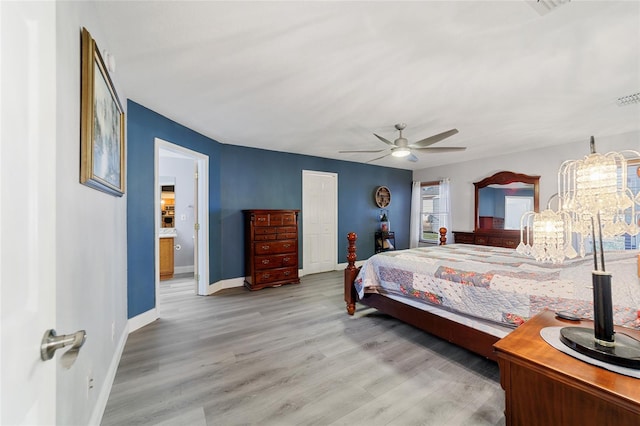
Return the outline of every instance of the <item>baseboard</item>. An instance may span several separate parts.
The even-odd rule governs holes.
[[[174,275],[176,274],[193,273],[194,271],[194,265],[189,265],[185,266],[175,266],[174,269]]]
[[[100,391],[89,422],[89,425],[100,425],[106,408],[116,374],[129,333],[129,326],[127,322],[121,335],[115,350],[104,380],[103,385]]]
[[[244,277],[240,277],[238,278],[228,279],[219,281],[208,286],[207,295],[213,294],[221,290],[229,288],[242,287],[244,284]]]
[[[219,281],[216,283],[210,284],[208,288],[207,295],[213,294],[221,290],[229,288],[241,287],[244,286],[244,277],[235,278]],[[305,276],[302,270],[299,270],[299,277]]]
[[[128,320],[128,324],[129,334],[151,323],[159,318],[158,310],[156,305],[156,307],[148,311],[138,315]]]

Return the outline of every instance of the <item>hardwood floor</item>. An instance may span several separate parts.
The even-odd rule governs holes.
[[[477,425],[504,425],[504,394],[499,384],[499,370],[496,364],[379,313],[359,306],[354,317],[346,315],[342,291],[342,271],[303,276],[301,284],[250,292],[242,288],[228,289],[209,297],[195,296],[191,282],[178,280],[163,282],[160,304],[161,319],[129,335],[103,419],[102,425]]]

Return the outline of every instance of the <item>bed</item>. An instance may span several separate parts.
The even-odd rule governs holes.
[[[441,246],[384,252],[371,256],[360,268],[356,267],[356,233],[348,234],[348,264],[344,276],[345,301],[349,315],[355,314],[356,302],[366,305],[492,360],[496,360],[492,345],[528,319],[545,310],[567,310],[585,318],[592,318],[591,270],[594,264],[590,258],[573,259],[561,265],[541,264],[530,258],[518,255],[515,250],[498,247],[458,244],[444,245],[445,230],[441,230]],[[613,274],[614,323],[626,327],[640,329],[640,280],[638,276],[638,251],[607,253],[607,263]]]

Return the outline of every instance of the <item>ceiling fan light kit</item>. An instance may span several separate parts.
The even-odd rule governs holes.
[[[391,155],[395,157],[405,157],[410,155],[411,153],[410,149],[406,147],[401,147],[392,151]]]
[[[372,159],[366,162],[372,162],[386,157],[389,155],[399,158],[407,158],[408,161],[416,162],[419,159],[414,155],[413,151],[424,152],[450,152],[466,150],[466,147],[431,147],[429,146],[458,133],[458,129],[452,129],[423,139],[411,144],[403,136],[402,131],[406,128],[406,123],[399,123],[394,126],[399,132],[399,137],[393,142],[379,135],[373,133],[379,140],[391,147],[391,152],[379,157]],[[375,150],[361,150],[357,151],[338,151],[341,153],[370,153],[381,152],[385,150],[373,151]]]

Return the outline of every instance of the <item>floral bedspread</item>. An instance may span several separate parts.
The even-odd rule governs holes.
[[[397,295],[414,299],[459,313],[505,325],[515,327],[545,309],[556,311],[569,311],[583,318],[591,319],[593,315],[592,275],[593,257],[587,257],[570,260],[561,265],[541,264],[532,259],[519,255],[513,250],[496,247],[454,244],[444,246],[428,247],[380,253],[373,256],[365,262],[355,282],[356,288],[361,299],[368,292]],[[637,273],[638,251],[606,252],[606,270],[612,274],[612,292],[615,324],[640,329],[640,280]]]

